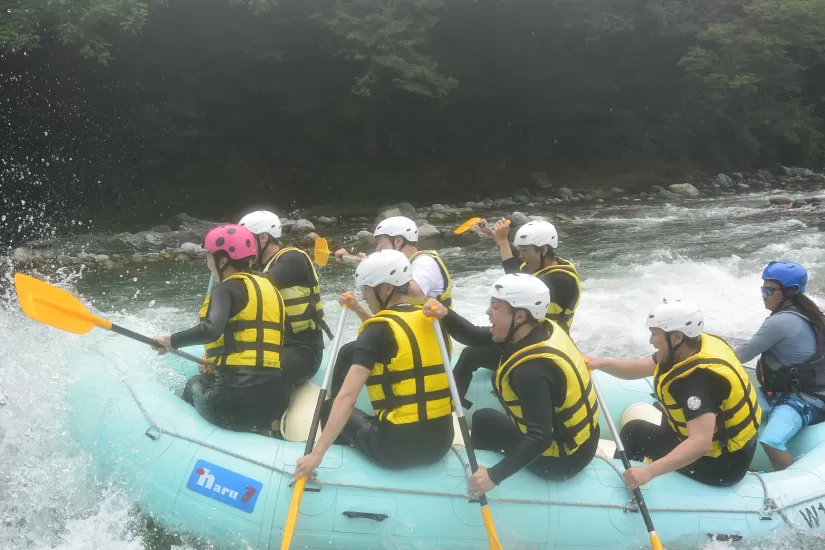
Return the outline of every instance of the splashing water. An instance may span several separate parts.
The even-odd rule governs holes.
[[[767,314],[762,308],[759,292],[761,268],[770,260],[783,259],[803,262],[811,273],[810,294],[819,302],[825,288],[825,235],[792,217],[793,211],[781,213],[760,206],[767,201],[760,195],[743,199],[699,202],[676,206],[644,204],[579,211],[576,221],[557,224],[561,237],[559,254],[576,262],[584,281],[582,298],[572,333],[582,352],[610,356],[642,356],[651,352],[644,323],[647,312],[663,297],[679,297],[695,301],[703,306],[709,330],[737,342],[753,333]],[[117,365],[130,378],[152,378],[174,388],[184,381],[171,371],[147,348],[98,330],[84,336],[62,333],[26,319],[19,311],[11,287],[11,265],[6,258],[0,280],[0,536],[0,547],[20,549],[49,548],[69,549],[106,548],[133,550],[210,548],[209,542],[167,533],[147,520],[122,493],[97,476],[88,454],[69,439],[66,421],[73,413],[65,398],[67,385],[76,378],[68,367],[73,357],[92,352]],[[150,335],[181,329],[192,324],[209,276],[200,263],[155,265],[126,274],[126,270],[88,273],[75,268],[53,273],[50,280],[80,294],[85,300],[115,322]],[[465,248],[451,248],[441,251],[455,278],[454,304],[458,312],[480,324],[486,323],[487,287],[501,274],[495,249],[489,241]],[[785,533],[764,541],[741,543],[714,541],[676,547],[707,550],[822,548],[821,539]],[[332,326],[337,321],[336,295],[352,285],[352,268],[334,264],[323,271],[323,294]],[[346,331],[352,337],[357,327],[352,319]]]

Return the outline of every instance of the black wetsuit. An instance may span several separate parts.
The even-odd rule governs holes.
[[[221,427],[237,431],[254,431],[269,430],[273,420],[279,420],[289,404],[292,387],[283,381],[281,370],[267,367],[253,368],[222,367],[210,375],[195,375],[188,380],[182,398],[192,404],[204,418]],[[215,284],[212,290],[207,314],[195,327],[171,335],[172,347],[176,349],[189,346],[206,344],[215,341],[224,333],[228,319],[236,315],[247,306],[248,298],[245,283],[238,278]]]
[[[377,464],[387,468],[397,469],[432,463],[441,459],[449,451],[454,435],[451,415],[409,424],[394,424],[387,421],[379,421],[377,417],[355,408],[337,442],[349,444],[358,449]],[[390,327],[384,323],[375,323],[367,326],[359,335],[354,343],[339,352],[334,369],[331,392],[332,398],[326,401],[323,416],[325,422],[328,417],[335,397],[339,392],[352,365],[371,369],[375,363],[388,364],[397,353],[398,347]],[[415,307],[407,305],[400,305],[389,309],[407,312]]]
[[[568,479],[582,470],[592,459],[597,449],[600,434],[598,426],[588,439],[572,455],[556,457],[544,456],[543,452],[551,446],[554,439],[553,428],[554,403],[563,403],[567,391],[566,380],[559,369],[551,367],[548,359],[540,358],[527,361],[511,372],[510,383],[519,400],[524,420],[527,424],[527,433],[522,433],[504,412],[492,409],[482,409],[473,413],[471,437],[475,448],[502,451],[506,458],[487,470],[490,478],[496,484],[526,467],[545,478],[556,480]],[[451,310],[442,322],[452,338],[464,344],[482,347],[492,344],[490,327],[477,327]],[[546,329],[539,324],[531,333],[517,343],[498,346],[504,360],[524,347],[546,341],[549,337]],[[494,366],[478,365],[469,366],[460,372],[454,371],[457,387],[463,403],[468,408],[473,405],[464,399],[474,372],[481,366],[496,371],[499,363],[496,359]]]
[[[282,371],[285,377],[294,385],[299,385],[311,379],[317,372],[322,362],[324,345],[323,332],[319,327],[294,334],[287,328],[284,332],[284,344],[281,350]],[[277,262],[273,262],[266,274],[277,290],[296,286],[311,288],[315,286],[315,279],[312,266],[308,264],[306,256],[299,252],[293,250],[282,253]],[[289,324],[289,316],[286,323]]]
[[[473,372],[479,368],[497,369],[502,348],[496,343],[482,346],[476,345],[469,346],[463,350],[454,368],[456,372],[468,371]],[[559,272],[551,272],[537,277],[550,289],[552,301],[564,309],[572,309],[576,304],[579,297],[579,290],[575,282],[569,275]],[[507,274],[522,272],[517,248],[511,244],[512,258],[502,261],[502,266]]]

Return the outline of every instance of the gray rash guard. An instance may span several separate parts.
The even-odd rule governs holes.
[[[744,364],[759,355],[767,351],[783,365],[787,366],[806,362],[816,354],[816,332],[810,322],[793,313],[784,312],[769,316],[751,339],[737,348],[735,352],[740,361]],[[825,408],[825,403],[817,399],[805,397],[807,402],[821,408]]]

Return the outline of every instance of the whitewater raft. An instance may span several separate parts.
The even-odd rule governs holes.
[[[210,424],[166,386],[155,382],[130,382],[99,355],[90,354],[75,360],[76,381],[68,390],[73,409],[72,434],[93,456],[98,475],[122,487],[143,511],[169,530],[201,536],[221,548],[279,548],[291,495],[291,475],[306,443],[224,430]],[[463,447],[457,445],[437,464],[398,472],[375,467],[350,447],[333,446],[306,489],[292,545],[294,549],[486,549],[488,545],[478,504],[466,496],[467,459]],[[757,471],[732,488],[711,488],[674,473],[657,478],[642,488],[659,535],[666,545],[680,540],[692,545],[713,539],[726,540],[760,537],[795,528],[811,532],[825,529],[825,423],[808,429],[793,441],[791,452],[805,455],[785,472],[759,473],[768,463],[761,451],[751,468]],[[609,459],[607,450],[576,477],[564,482],[548,482],[527,471],[518,473],[488,495],[499,536],[505,549],[583,550],[647,547],[648,539],[641,516],[637,513],[621,480],[621,461]],[[622,381],[601,373],[599,379],[615,423],[619,423],[625,410],[633,403],[652,401],[649,381]],[[477,375],[468,396],[478,406],[494,406],[489,376]],[[501,459],[497,452],[478,452],[479,463],[489,466]],[[168,361],[175,369],[183,369],[182,363]],[[610,438],[604,420],[602,438]],[[358,404],[369,407],[365,395]]]

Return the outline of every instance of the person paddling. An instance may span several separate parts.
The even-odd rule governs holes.
[[[512,245],[508,242],[509,224],[502,217],[491,230],[485,219],[477,221],[475,228],[491,236],[499,246],[504,273],[528,273],[537,277],[549,290],[551,301],[544,316],[555,322],[568,333],[578,304],[581,290],[577,271],[573,263],[556,255],[558,244],[558,234],[554,225],[544,221],[528,222],[517,231]],[[453,370],[458,378],[471,377],[475,371],[481,368],[495,370],[498,365],[497,361],[502,352],[497,343],[483,346],[471,345],[462,350]]]
[[[270,432],[273,421],[280,420],[290,401],[292,387],[282,379],[280,351],[283,343],[284,305],[280,295],[267,278],[251,272],[251,263],[258,257],[255,236],[247,229],[239,225],[224,225],[209,231],[204,240],[204,247],[207,251],[207,266],[216,276],[217,282],[201,307],[199,324],[191,328],[168,336],[155,336],[160,356],[173,349],[204,344],[209,369],[201,367],[201,374],[189,378],[183,393],[183,399],[192,404],[203,417],[221,427],[237,431]]]
[[[452,299],[452,279],[440,255],[434,250],[419,250],[418,245],[419,234],[417,226],[412,219],[402,216],[395,216],[386,219],[379,223],[374,231],[375,247],[376,251],[388,249],[402,251],[412,264],[412,279],[410,283],[410,301],[415,305],[422,305],[428,297],[436,298],[447,307],[451,307]],[[335,252],[336,261],[342,261],[342,256],[349,254],[345,249],[341,248]],[[361,262],[366,256],[362,253],[356,256]]]
[[[356,268],[355,283],[374,315],[362,323],[355,343],[352,363],[345,365],[337,364],[333,374],[331,395],[322,412],[323,432],[312,452],[297,460],[295,479],[311,474],[320,464],[327,450],[338,439],[353,446],[375,463],[386,468],[397,469],[433,463],[442,459],[449,450],[453,440],[452,403],[449,384],[432,324],[409,300],[412,267],[403,252],[384,250],[371,254]],[[374,410],[372,415],[355,408],[357,397],[365,385]],[[351,306],[355,298],[348,298],[347,307]]]
[[[281,242],[282,226],[278,215],[268,211],[258,211],[245,215],[238,224],[247,227],[256,237],[259,247],[257,265],[271,281],[282,297],[286,308],[285,340],[281,352],[282,373],[293,385],[299,385],[311,379],[318,370],[322,362],[324,345],[323,332],[331,339],[332,334],[325,320],[319,278],[312,261],[305,252],[297,248],[283,246]]]
[[[761,291],[764,305],[771,313],[751,339],[736,349],[736,356],[744,363],[760,356],[757,366],[757,378],[762,386],[757,394],[763,411],[769,416],[759,439],[775,470],[782,470],[793,464],[794,459],[787,447],[788,442],[807,426],[819,423],[825,418],[825,317],[819,308],[805,293],[808,277],[807,272],[802,265],[792,262],[772,262],[763,270]]]
[[[412,272],[407,299],[411,305],[422,305],[429,297],[434,298],[447,307],[452,307],[452,279],[444,263],[435,250],[418,250],[418,229],[414,221],[404,216],[395,216],[386,219],[379,223],[374,231],[375,247],[376,251],[387,250],[401,251],[411,263]],[[339,301],[348,303],[352,310],[362,322],[372,317],[372,313],[358,302],[347,299],[350,293],[344,293],[339,297]],[[352,363],[354,342],[349,342],[341,347],[336,362],[336,369],[345,368]],[[341,257],[349,252],[342,248],[335,252],[336,260],[341,262]],[[360,254],[357,258],[361,261],[367,256]]]
[[[653,459],[649,465],[630,468],[623,475],[630,489],[634,489],[666,473],[677,471],[702,483],[715,486],[730,486],[742,480],[747,472],[755,452],[761,413],[754,388],[736,355],[723,339],[704,332],[704,316],[699,306],[676,300],[657,305],[648,316],[647,325],[650,331],[650,342],[657,351],[645,359],[607,359],[586,357],[589,368],[601,370],[619,378],[630,380],[653,376],[655,393],[663,419],[658,425],[642,419],[628,421],[622,429],[620,435],[630,460]]]
[[[482,409],[474,413],[472,419],[472,443],[475,448],[505,452],[505,458],[489,469],[481,467],[471,478],[470,485],[475,495],[486,493],[523,468],[528,468],[545,479],[560,480],[568,479],[583,470],[595,456],[600,436],[597,399],[583,358],[564,329],[544,316],[552,298],[545,284],[535,277],[525,274],[508,274],[495,281],[490,290],[490,305],[487,311],[492,327],[478,327],[432,299],[424,305],[424,314],[440,319],[453,338],[464,344],[482,346],[498,343],[503,351],[493,378],[495,393],[506,413],[491,409]],[[472,373],[454,373],[459,394],[463,398],[470,384]]]

